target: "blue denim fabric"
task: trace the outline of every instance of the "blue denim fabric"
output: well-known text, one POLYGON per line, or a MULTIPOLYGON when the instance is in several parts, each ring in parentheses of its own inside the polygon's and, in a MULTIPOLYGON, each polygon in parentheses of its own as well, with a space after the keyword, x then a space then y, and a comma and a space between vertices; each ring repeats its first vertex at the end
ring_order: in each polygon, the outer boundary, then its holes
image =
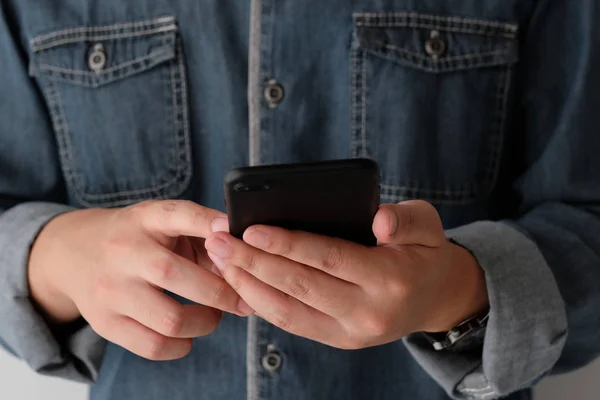
POLYGON ((464 2, 444 0, 171 0, 34 1, 0 0, 0 341, 40 373, 92 383, 92 400, 119 399, 448 399, 531 398, 528 388, 548 374, 573 370, 593 360, 600 352, 600 140, 598 136, 600 93, 600 8, 594 0, 492 0, 464 2), (153 198, 181 198, 223 210, 222 178, 230 168, 248 165, 371 156, 381 164, 383 202, 420 198, 435 204, 450 237, 473 253, 486 273, 491 310, 484 346, 460 353, 435 352, 419 333, 388 345, 356 351, 338 350, 286 333, 255 317, 245 319, 227 315, 213 335, 195 340, 192 353, 182 360, 158 363, 142 359, 113 344, 102 341, 87 325, 59 335, 48 327, 29 300, 26 271, 29 249, 40 229, 54 216, 77 208, 122 206, 153 198), (260 360, 272 350, 284 359, 280 370, 269 373, 260 360), (273 79, 286 93, 280 104, 268 100, 263 93, 273 79))

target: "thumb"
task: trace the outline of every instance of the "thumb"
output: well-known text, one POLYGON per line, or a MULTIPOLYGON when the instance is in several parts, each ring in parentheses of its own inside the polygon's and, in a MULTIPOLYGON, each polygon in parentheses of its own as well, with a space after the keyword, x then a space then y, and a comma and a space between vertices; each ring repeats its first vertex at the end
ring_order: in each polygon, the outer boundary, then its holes
POLYGON ((412 200, 394 204, 387 204, 380 207, 374 218, 372 229, 380 244, 419 245, 430 247, 440 247, 445 240, 444 231, 441 220, 437 211, 430 203, 419 200, 412 200))

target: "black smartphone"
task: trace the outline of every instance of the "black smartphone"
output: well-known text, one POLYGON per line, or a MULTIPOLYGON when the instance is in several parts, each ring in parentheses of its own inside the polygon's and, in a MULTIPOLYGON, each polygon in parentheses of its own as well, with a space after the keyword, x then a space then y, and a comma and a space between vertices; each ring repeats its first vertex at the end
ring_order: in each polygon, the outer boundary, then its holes
POLYGON ((372 222, 380 203, 379 170, 377 163, 369 159, 358 158, 308 163, 268 165, 232 169, 226 176, 224 182, 225 199, 231 234, 240 239, 248 227, 258 224, 276 226, 292 230, 300 230, 344 239, 368 246, 375 246, 377 242, 372 230, 372 222))

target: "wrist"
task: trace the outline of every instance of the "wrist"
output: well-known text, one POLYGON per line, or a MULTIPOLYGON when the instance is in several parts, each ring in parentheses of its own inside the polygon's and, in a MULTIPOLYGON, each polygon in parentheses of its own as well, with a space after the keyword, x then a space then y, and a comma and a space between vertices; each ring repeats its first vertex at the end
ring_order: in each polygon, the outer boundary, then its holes
POLYGON ((81 316, 75 305, 58 285, 62 275, 57 268, 64 268, 64 258, 59 256, 61 246, 59 242, 60 234, 64 227, 63 219, 71 217, 67 213, 53 218, 39 233, 30 251, 28 266, 28 280, 30 297, 34 304, 49 322, 53 324, 62 324, 72 322, 81 316))
POLYGON ((489 302, 484 271, 470 252, 466 249, 452 242, 447 242, 450 266, 448 277, 443 288, 440 292, 440 297, 437 303, 438 309, 436 321, 431 324, 429 332, 447 332, 463 322, 484 312, 489 308, 489 302))

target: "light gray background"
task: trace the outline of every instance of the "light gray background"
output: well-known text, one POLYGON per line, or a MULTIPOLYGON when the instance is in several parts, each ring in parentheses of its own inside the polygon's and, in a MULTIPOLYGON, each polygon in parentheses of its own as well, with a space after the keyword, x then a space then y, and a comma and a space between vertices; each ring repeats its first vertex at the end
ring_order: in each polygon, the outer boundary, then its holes
MULTIPOLYGON (((5 400, 86 400, 87 388, 83 385, 76 384, 57 379, 38 376, 28 369, 23 362, 17 360, 4 351, 0 349, 0 399, 5 400)), ((537 391, 536 400, 598 400, 600 396, 600 360, 592 365, 578 372, 548 380, 542 383, 537 391)))

